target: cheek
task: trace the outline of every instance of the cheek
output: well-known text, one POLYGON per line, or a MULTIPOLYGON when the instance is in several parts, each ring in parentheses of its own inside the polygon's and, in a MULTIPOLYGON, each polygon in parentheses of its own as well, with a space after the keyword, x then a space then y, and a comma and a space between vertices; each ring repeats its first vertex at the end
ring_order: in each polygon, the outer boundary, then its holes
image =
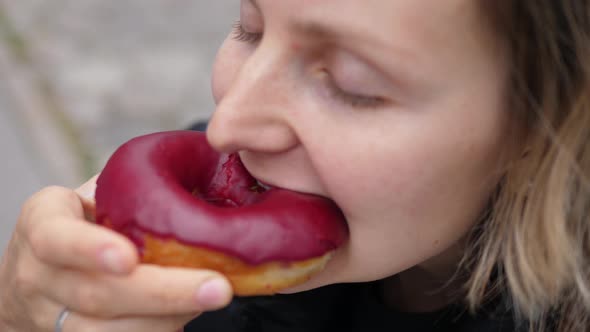
MULTIPOLYGON (((446 139, 437 134, 403 135, 400 128, 395 135, 382 140, 368 132, 361 137, 328 142, 324 139, 319 149, 331 144, 328 150, 319 150, 318 155, 330 154, 333 158, 324 158, 322 162, 316 163, 329 193, 345 211, 352 234, 348 260, 350 266, 355 266, 354 270, 374 270, 375 275, 368 276, 379 278, 399 271, 426 260, 448 248, 467 232, 476 220, 499 176, 494 170, 500 145, 492 135, 482 138, 445 135, 446 139), (379 145, 379 141, 394 142, 386 145, 379 145)), ((351 279, 368 277, 350 274, 351 279)), ((334 137, 347 137, 342 134, 334 137)))
POLYGON ((242 66, 252 51, 248 46, 234 40, 229 36, 228 36, 218 51, 213 67, 211 85, 213 97, 216 104, 218 104, 222 99, 231 86, 234 80, 238 74, 242 66))
POLYGON ((480 154, 468 153, 468 147, 463 147, 459 144, 452 144, 448 148, 440 145, 438 149, 400 148, 396 150, 383 148, 379 154, 363 153, 360 149, 352 156, 342 156, 346 161, 326 167, 323 174, 331 189, 331 193, 346 207, 350 216, 356 220, 379 220, 388 216, 397 223, 418 229, 423 226, 463 224, 469 220, 486 199, 498 176, 493 167, 495 161, 480 154))

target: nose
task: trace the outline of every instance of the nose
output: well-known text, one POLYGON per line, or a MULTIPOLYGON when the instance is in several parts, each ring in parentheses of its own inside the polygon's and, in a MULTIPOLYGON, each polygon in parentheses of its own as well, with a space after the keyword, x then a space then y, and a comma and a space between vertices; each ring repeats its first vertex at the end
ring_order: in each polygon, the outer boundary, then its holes
POLYGON ((229 153, 241 150, 246 150, 267 153, 278 153, 289 150, 297 144, 297 138, 290 121, 290 111, 293 107, 293 101, 297 98, 289 72, 288 58, 277 45, 265 45, 264 39, 257 49, 253 51, 237 71, 225 90, 210 121, 207 132, 207 136, 211 145, 218 150, 229 153))

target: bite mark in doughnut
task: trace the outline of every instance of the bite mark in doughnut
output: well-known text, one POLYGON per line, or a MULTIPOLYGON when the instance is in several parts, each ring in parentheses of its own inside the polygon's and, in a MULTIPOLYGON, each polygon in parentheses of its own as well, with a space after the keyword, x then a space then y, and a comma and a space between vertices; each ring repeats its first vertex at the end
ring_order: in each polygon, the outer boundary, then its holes
POLYGON ((146 135, 131 140, 120 147, 109 160, 97 181, 96 198, 96 219, 98 223, 125 235, 135 243, 143 262, 167 266, 212 269, 222 273, 228 277, 237 295, 254 295, 273 294, 280 290, 303 282, 322 269, 336 249, 343 245, 349 235, 343 214, 333 202, 322 197, 262 185, 250 175, 236 154, 219 154, 208 144, 204 133, 189 131, 173 131, 146 135))

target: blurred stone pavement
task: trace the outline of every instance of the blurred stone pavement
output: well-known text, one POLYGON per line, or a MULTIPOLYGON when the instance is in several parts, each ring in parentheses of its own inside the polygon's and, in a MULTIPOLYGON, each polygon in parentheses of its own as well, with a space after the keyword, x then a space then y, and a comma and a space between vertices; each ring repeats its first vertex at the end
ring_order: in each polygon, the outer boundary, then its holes
POLYGON ((0 254, 5 247, 23 202, 29 196, 44 186, 53 184, 74 187, 99 170, 116 147, 131 137, 150 132, 182 128, 193 121, 209 117, 213 108, 209 84, 211 66, 216 51, 238 16, 239 1, 233 0, 197 1, 175 0, 0 0, 0 254))

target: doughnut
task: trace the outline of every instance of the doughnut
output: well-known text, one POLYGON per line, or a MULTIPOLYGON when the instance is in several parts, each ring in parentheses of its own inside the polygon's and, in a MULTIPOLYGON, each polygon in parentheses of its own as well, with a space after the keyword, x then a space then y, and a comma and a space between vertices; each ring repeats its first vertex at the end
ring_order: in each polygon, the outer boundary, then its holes
POLYGON ((335 251, 345 243, 348 237, 348 229, 342 212, 333 201, 326 198, 265 185, 253 177, 243 165, 238 153, 226 154, 217 152, 208 144, 205 133, 193 131, 168 131, 149 134, 131 139, 116 150, 107 162, 97 181, 96 194, 96 222, 126 236, 135 244, 142 262, 147 264, 216 270, 225 275, 231 283, 236 295, 244 296, 273 294, 306 281, 323 268, 335 251))

